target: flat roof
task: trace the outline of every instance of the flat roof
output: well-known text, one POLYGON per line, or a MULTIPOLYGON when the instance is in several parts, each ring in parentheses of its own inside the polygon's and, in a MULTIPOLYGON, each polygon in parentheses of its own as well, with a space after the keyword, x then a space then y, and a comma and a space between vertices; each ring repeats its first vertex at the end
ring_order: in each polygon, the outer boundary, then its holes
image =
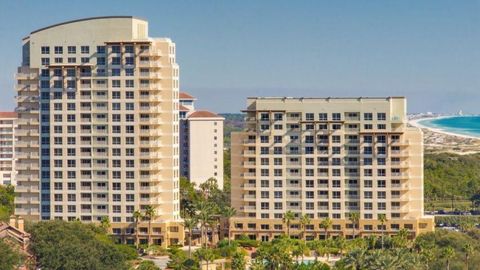
POLYGON ((83 21, 93 20, 102 19, 120 18, 124 18, 137 19, 147 21, 146 19, 134 16, 124 16, 120 15, 118 16, 107 16, 89 17, 80 19, 72 20, 67 21, 55 24, 45 27, 41 28, 31 32, 30 34, 33 34, 44 30, 62 25, 78 22, 83 21))
POLYGON ((266 100, 272 100, 285 99, 294 100, 311 99, 313 100, 318 99, 327 100, 331 99, 340 100, 351 100, 358 99, 356 100, 367 99, 378 99, 382 100, 389 99, 404 99, 407 97, 401 96, 389 96, 387 97, 247 97, 247 99, 266 100))

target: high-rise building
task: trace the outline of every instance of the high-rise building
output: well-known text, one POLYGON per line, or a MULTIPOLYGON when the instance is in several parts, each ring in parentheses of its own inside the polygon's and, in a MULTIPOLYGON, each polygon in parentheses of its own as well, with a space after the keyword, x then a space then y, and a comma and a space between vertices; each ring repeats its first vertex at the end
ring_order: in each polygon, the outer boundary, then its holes
MULTIPOLYGON (((313 222, 306 226, 307 239, 325 238, 324 229, 320 226, 321 221, 330 218, 333 223, 328 229, 328 235, 343 235, 348 238, 385 232, 390 234, 405 228, 413 235, 433 230, 433 217, 424 216, 423 177, 423 143, 421 130, 407 125, 406 108, 406 99, 402 97, 374 98, 248 98, 246 112, 246 130, 232 134, 232 180, 231 203, 237 210, 238 216, 232 219, 230 230, 235 237, 244 234, 260 240, 269 240, 289 230, 281 220, 287 211, 292 211, 297 217, 307 214, 313 222), (350 215, 359 217, 358 223, 349 220, 350 215), (384 215, 387 220, 384 224, 378 219, 384 215)), ((290 232, 294 237, 302 234, 298 221, 292 221, 290 232)))
POLYGON ((141 222, 139 230, 141 241, 145 242, 148 234, 153 235, 153 242, 164 245, 183 241, 183 230, 180 223, 179 202, 179 78, 179 69, 175 57, 175 45, 169 38, 153 38, 148 36, 148 22, 130 15, 88 18, 60 23, 34 31, 23 39, 22 64, 17 73, 18 104, 17 109, 19 119, 17 131, 18 169, 15 205, 15 212, 29 220, 42 220, 57 219, 96 222, 106 217, 110 220, 113 234, 131 244, 134 239, 133 212, 152 206, 156 212, 150 233, 146 221, 141 222))
POLYGON ((202 183, 211 178, 215 178, 221 190, 223 187, 223 124, 224 118, 212 112, 203 110, 195 110, 194 103, 196 99, 192 96, 184 92, 180 92, 180 106, 179 110, 180 116, 180 167, 181 175, 187 178, 198 186, 202 183))
POLYGON ((13 112, 0 112, 0 184, 7 185, 15 185, 14 177, 15 175, 15 138, 14 134, 16 126, 17 114, 13 112))

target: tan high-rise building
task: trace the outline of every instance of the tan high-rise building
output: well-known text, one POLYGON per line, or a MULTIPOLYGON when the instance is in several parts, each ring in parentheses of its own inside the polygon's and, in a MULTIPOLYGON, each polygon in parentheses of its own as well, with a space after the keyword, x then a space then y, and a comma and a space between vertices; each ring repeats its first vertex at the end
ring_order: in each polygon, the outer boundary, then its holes
MULTIPOLYGON (((406 99, 402 97, 382 98, 248 98, 246 116, 246 130, 232 134, 232 206, 237 209, 238 216, 232 219, 231 229, 234 236, 245 234, 260 240, 268 240, 288 231, 282 219, 286 211, 292 211, 298 216, 306 214, 313 220, 307 227, 307 239, 324 238, 325 234, 319 223, 328 217, 334 222, 328 229, 329 235, 344 235, 349 238, 353 236, 353 224, 349 219, 350 213, 359 213, 359 223, 354 233, 360 236, 385 232, 392 233, 405 228, 413 235, 433 230, 433 217, 424 216, 423 201, 423 149, 422 132, 417 128, 407 126, 406 99), (379 220, 380 215, 385 215, 387 220, 384 228, 379 220)), ((299 221, 292 221, 290 233, 298 237, 301 233, 299 221)))
POLYGON ((179 90, 179 69, 175 57, 175 45, 169 38, 153 38, 148 36, 148 21, 130 16, 109 16, 83 19, 61 23, 36 30, 23 39, 23 58, 17 74, 18 105, 17 110, 19 116, 17 134, 18 169, 15 208, 16 213, 30 220, 45 220, 54 219, 73 220, 78 219, 85 222, 99 222, 104 216, 110 220, 113 234, 132 244, 134 237, 133 212, 152 205, 156 212, 152 231, 148 232, 147 221, 141 222, 139 232, 141 241, 145 243, 147 234, 152 233, 154 243, 165 245, 183 241, 183 230, 180 226, 179 199, 179 90))
POLYGON ((0 112, 0 184, 7 185, 15 185, 14 177, 15 175, 15 171, 14 167, 15 163, 15 138, 14 134, 16 126, 17 114, 13 112, 0 112))
POLYGON ((209 111, 201 110, 195 110, 194 103, 196 99, 192 96, 184 92, 180 92, 180 169, 181 175, 187 178, 198 186, 211 178, 215 178, 220 189, 223 189, 223 126, 224 118, 217 114, 209 111))

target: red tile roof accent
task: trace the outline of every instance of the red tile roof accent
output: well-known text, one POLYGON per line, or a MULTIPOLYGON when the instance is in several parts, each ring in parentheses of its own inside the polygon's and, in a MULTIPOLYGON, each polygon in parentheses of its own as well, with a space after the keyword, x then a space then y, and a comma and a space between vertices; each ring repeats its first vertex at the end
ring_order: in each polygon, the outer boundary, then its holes
POLYGON ((179 107, 179 111, 188 111, 190 110, 186 107, 180 104, 179 107))
POLYGON ((194 99, 194 97, 189 94, 185 92, 180 92, 179 94, 179 98, 182 99, 194 99))
POLYGON ((194 112, 187 117, 189 118, 222 118, 222 117, 214 113, 207 111, 196 111, 194 112))
POLYGON ((15 112, 0 112, 0 118, 17 118, 17 113, 15 112))

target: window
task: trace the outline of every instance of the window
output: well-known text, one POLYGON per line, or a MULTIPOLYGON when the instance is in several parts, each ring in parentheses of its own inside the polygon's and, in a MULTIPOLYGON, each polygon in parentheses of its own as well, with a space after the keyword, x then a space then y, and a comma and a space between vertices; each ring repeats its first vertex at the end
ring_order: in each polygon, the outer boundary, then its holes
POLYGON ((131 45, 127 45, 123 48, 125 48, 125 53, 134 53, 134 47, 131 45))
POLYGON ((89 46, 81 46, 81 53, 84 54, 88 54, 89 52, 89 46))
POLYGON ((377 120, 381 121, 385 121, 386 119, 386 113, 377 113, 377 120))
POLYGON ((373 114, 371 113, 364 113, 364 120, 369 121, 373 120, 373 114))
POLYGON ((97 65, 105 65, 106 61, 105 57, 97 57, 97 65))
POLYGON ((105 47, 106 46, 97 46, 97 53, 102 54, 104 54, 106 50, 105 47))
POLYGON ((69 46, 67 47, 68 53, 69 54, 76 54, 76 47, 74 46, 69 46))
POLYGON ((129 88, 133 88, 134 86, 134 80, 126 80, 125 83, 126 83, 126 87, 129 88))
POLYGON ((112 45, 111 49, 112 51, 112 53, 120 53, 121 51, 121 47, 118 45, 112 45))
POLYGON ((50 63, 50 59, 48 58, 41 58, 41 61, 42 65, 49 65, 50 63))
POLYGON ((121 71, 122 70, 116 68, 112 69, 112 76, 121 76, 121 71))
POLYGON ((41 49, 41 54, 50 54, 50 47, 48 46, 42 46, 41 49))
POLYGON ((126 68, 125 71, 125 75, 128 76, 134 76, 134 69, 132 68, 126 68))
POLYGON ((121 58, 119 57, 112 57, 112 65, 121 65, 121 58))
POLYGON ((134 57, 126 57, 125 60, 125 64, 128 65, 134 65, 134 57))
POLYGON ((54 49, 55 54, 63 54, 63 47, 61 46, 55 46, 54 49))

